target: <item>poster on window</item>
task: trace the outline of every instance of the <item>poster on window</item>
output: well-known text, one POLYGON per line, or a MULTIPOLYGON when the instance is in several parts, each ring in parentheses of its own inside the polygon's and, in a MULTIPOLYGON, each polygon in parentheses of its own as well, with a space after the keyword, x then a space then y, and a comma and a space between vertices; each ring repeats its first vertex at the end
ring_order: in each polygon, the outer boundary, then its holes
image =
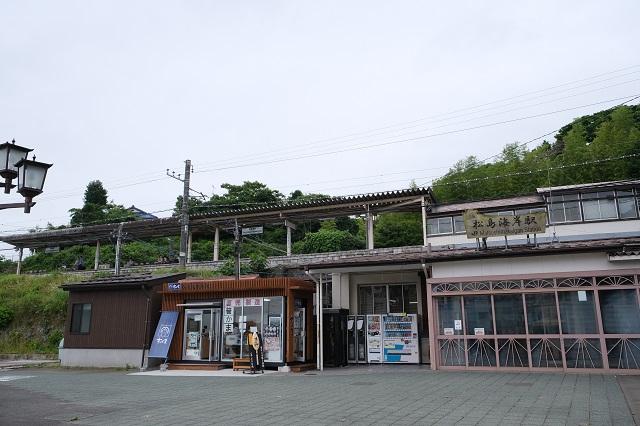
POLYGON ((280 337, 276 336, 271 336, 273 337, 264 337, 264 350, 267 351, 278 351, 280 348, 280 337))

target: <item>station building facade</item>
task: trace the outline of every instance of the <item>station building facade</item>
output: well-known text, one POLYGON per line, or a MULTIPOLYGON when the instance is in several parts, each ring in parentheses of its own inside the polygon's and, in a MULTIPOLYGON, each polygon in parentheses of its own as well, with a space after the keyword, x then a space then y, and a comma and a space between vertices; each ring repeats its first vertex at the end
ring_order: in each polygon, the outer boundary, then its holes
POLYGON ((416 312, 422 318, 422 360, 435 369, 607 372, 640 373, 640 180, 538 189, 537 194, 494 200, 433 206, 428 216, 428 243, 427 247, 393 249, 321 261, 309 265, 310 272, 331 276, 331 308, 347 308, 352 313, 416 312), (547 212, 546 230, 539 234, 489 238, 485 241, 467 238, 462 215, 472 209, 488 215, 514 216, 547 212))

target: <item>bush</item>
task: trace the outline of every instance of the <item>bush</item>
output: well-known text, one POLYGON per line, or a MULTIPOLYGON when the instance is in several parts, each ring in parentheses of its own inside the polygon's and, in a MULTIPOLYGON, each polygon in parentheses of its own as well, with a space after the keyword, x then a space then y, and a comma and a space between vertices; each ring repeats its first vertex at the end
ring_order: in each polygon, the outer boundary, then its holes
POLYGON ((48 349, 57 350, 60 342, 64 336, 64 334, 62 330, 55 330, 51 332, 47 338, 47 344, 50 348, 48 349))
POLYGON ((5 306, 0 306, 0 328, 5 326, 9 324, 12 320, 13 318, 13 314, 10 308, 9 308, 5 306))

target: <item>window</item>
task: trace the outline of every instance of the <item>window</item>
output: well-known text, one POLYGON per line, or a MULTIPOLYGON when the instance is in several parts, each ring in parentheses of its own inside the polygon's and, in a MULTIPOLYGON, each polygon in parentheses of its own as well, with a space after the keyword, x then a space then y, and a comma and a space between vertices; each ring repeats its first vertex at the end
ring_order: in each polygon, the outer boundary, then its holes
POLYGON ((454 220, 454 233, 464 233, 466 232, 464 223, 463 216, 456 216, 452 219, 454 220))
POLYGON ((587 193, 582 195, 583 203, 584 220, 616 219, 617 217, 617 211, 615 202, 614 191, 608 191, 606 192, 601 192, 587 193))
POLYGON ((465 308, 464 306, 466 322, 467 334, 474 335, 474 334, 489 335, 493 335, 493 322, 491 300, 491 296, 487 295, 480 295, 478 296, 465 296, 464 302, 465 308))
POLYGON ((532 334, 559 334, 559 329, 556 306, 556 301, 554 293, 535 293, 526 295, 526 303, 529 333, 532 334))
POLYGON ((363 315, 372 314, 401 313, 414 314, 418 314, 417 297, 417 290, 415 285, 411 284, 397 284, 395 285, 374 285, 376 286, 367 285, 359 287, 359 301, 360 305, 359 314, 363 315))
POLYGON ((634 195, 633 190, 629 190, 621 191, 617 191, 618 196, 619 218, 638 218, 638 209, 636 205, 636 201, 634 195))
POLYGON ((582 219, 580 207, 579 194, 573 194, 571 195, 567 195, 553 196, 549 197, 549 214, 551 223, 572 222, 581 221, 582 219))
POLYGON ((562 331, 565 334, 596 334, 598 331, 593 291, 570 291, 558 292, 562 331))
POLYGON ((524 308, 523 307, 522 295, 519 294, 515 295, 494 295, 494 302, 496 326, 496 334, 525 334, 524 308))
POLYGON ((433 218, 427 220, 427 231, 428 235, 447 234, 453 233, 452 221, 452 217, 445 217, 443 218, 433 218))
POLYGON ((91 313, 91 309, 92 305, 88 303, 77 303, 72 305, 72 312, 70 330, 71 333, 89 333, 90 325, 91 313))
POLYGON ((602 317, 604 334, 636 334, 640 333, 640 311, 636 294, 636 290, 625 289, 623 290, 611 290, 599 292, 600 306, 602 317))

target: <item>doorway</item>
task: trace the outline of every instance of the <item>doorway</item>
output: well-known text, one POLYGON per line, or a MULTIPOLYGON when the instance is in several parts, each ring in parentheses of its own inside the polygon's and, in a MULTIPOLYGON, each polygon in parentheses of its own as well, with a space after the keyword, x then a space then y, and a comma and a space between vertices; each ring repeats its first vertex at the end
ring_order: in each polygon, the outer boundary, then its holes
POLYGON ((219 347, 219 337, 221 308, 214 308, 212 309, 189 309, 185 310, 183 357, 184 360, 204 361, 219 361, 220 352, 219 347))
POLYGON ((305 322, 306 314, 306 307, 294 308, 293 325, 294 360, 297 361, 305 361, 306 357, 306 326, 305 322))

